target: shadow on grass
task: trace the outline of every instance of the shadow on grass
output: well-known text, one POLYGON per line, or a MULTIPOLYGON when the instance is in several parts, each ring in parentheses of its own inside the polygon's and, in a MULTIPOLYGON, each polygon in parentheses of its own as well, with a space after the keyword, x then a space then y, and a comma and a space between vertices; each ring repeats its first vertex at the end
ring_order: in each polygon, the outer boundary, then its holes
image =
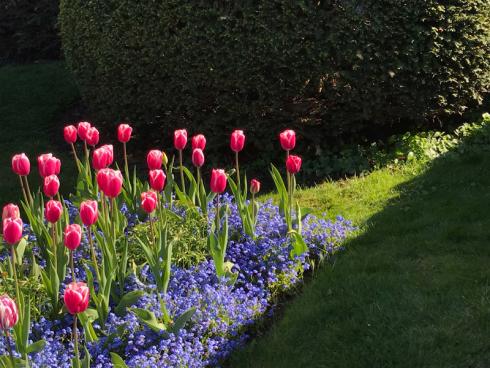
POLYGON ((334 265, 325 266, 288 307, 271 329, 234 354, 227 365, 233 367, 489 367, 490 363, 490 156, 488 144, 489 131, 485 128, 455 150, 436 160, 420 175, 391 189, 400 194, 383 209, 371 217, 360 235, 348 242, 346 252, 338 258, 334 265))

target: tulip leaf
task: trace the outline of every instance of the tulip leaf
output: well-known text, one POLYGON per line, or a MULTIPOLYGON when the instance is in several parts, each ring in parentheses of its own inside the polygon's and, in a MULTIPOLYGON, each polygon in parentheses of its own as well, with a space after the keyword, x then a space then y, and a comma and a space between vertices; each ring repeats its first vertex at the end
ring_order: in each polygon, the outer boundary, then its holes
POLYGON ((128 368, 128 367, 122 358, 116 353, 111 352, 110 354, 111 356, 111 361, 114 368, 128 368))
POLYGON ((174 323, 170 329, 169 328, 169 332, 176 333, 183 328, 188 321, 192 318, 196 311, 196 307, 191 307, 185 311, 175 319, 174 323))
POLYGON ((115 309, 115 313, 120 316, 124 314, 126 311, 127 307, 128 307, 137 303, 137 301, 146 293, 142 290, 135 290, 125 294, 121 299, 115 309))
POLYGON ((34 343, 30 344, 27 348, 27 352, 28 354, 35 353, 39 352, 45 348, 46 342, 46 341, 42 339, 37 341, 34 343))
POLYGON ((292 259, 296 256, 300 256, 308 250, 308 247, 303 238, 300 234, 295 231, 290 232, 292 243, 293 248, 290 254, 292 259))
POLYGON ((165 331, 166 329, 165 325, 163 323, 159 322, 154 313, 150 311, 144 309, 138 308, 130 308, 131 312, 133 312, 140 322, 144 324, 154 331, 156 332, 165 331))

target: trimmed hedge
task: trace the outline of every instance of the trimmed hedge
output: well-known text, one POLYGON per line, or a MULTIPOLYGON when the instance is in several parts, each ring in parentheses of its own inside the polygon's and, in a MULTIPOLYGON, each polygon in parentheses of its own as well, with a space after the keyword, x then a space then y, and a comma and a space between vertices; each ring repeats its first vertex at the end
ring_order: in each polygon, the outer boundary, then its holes
POLYGON ((273 0, 235 1, 169 0, 155 1, 107 0, 103 1, 61 0, 60 18, 63 47, 68 64, 76 76, 87 104, 104 119, 130 118, 134 123, 155 122, 165 129, 181 126, 213 134, 213 138, 224 141, 216 132, 227 134, 236 126, 247 130, 252 144, 260 145, 262 151, 277 148, 276 143, 265 138, 287 126, 292 126, 303 135, 303 142, 313 150, 341 139, 346 140, 361 132, 377 130, 403 130, 410 124, 462 113, 469 106, 480 103, 490 84, 490 5, 488 0, 363 0, 299 1, 273 0))
POLYGON ((58 30, 58 24, 57 20, 59 8, 59 2, 56 0, 1 0, 0 5, 0 61, 20 61, 24 62, 43 59, 59 59, 61 55, 61 42, 58 30))

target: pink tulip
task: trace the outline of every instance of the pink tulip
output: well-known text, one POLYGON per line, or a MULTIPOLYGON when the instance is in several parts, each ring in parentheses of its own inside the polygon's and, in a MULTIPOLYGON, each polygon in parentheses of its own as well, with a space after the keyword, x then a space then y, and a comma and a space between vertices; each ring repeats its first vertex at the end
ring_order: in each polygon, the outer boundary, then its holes
POLYGON ((80 216, 83 224, 88 227, 89 226, 94 225, 98 218, 98 206, 97 201, 93 200, 86 200, 81 203, 80 208, 80 216))
POLYGON ((116 198, 120 193, 122 188, 123 180, 122 173, 118 170, 108 169, 104 169, 99 171, 97 175, 97 179, 99 186, 101 190, 107 197, 112 198, 116 198))
POLYGON ((185 147, 187 143, 187 131, 184 129, 179 129, 181 130, 176 130, 174 133, 174 147, 178 150, 183 150, 185 147))
POLYGON ((260 191, 261 185, 261 183, 256 179, 252 179, 250 183, 250 191, 252 194, 256 194, 260 191))
POLYGON ((150 170, 149 175, 149 177, 150 187, 157 192, 158 192, 162 191, 165 185, 166 177, 165 173, 160 169, 156 169, 158 170, 150 170))
POLYGON ((65 140, 68 144, 72 144, 76 142, 77 138, 77 128, 73 125, 69 125, 64 127, 64 132, 63 130, 65 140))
POLYGON ((159 150, 151 150, 147 155, 147 163, 149 170, 153 170, 160 169, 162 165, 163 159, 163 152, 159 150))
POLYGON ((45 217, 49 223, 56 223, 60 218, 63 211, 63 208, 62 203, 56 200, 49 200, 45 205, 45 217))
POLYGON ((197 148, 202 149, 200 150, 204 151, 206 144, 206 139, 204 135, 203 134, 199 134, 192 137, 192 148, 193 150, 197 148))
POLYGON ((153 212, 156 208, 158 202, 156 193, 152 191, 147 191, 149 192, 143 192, 141 195, 141 206, 145 212, 149 214, 153 212))
POLYGON ((299 172, 301 167, 302 161, 303 160, 299 157, 294 155, 289 155, 286 161, 286 167, 287 171, 291 174, 295 174, 299 172))
POLYGON ((6 295, 2 295, 0 298, 0 327, 3 331, 7 331, 14 327, 18 321, 18 317, 19 315, 17 306, 15 302, 10 297, 6 295))
POLYGON ((239 152, 244 149, 245 140, 245 136, 243 131, 241 130, 235 130, 231 135, 230 141, 230 145, 231 149, 235 152, 239 152))
POLYGON ((92 167, 96 170, 100 170, 106 168, 112 164, 113 160, 113 145, 104 145, 94 150, 92 154, 92 167))
POLYGON ((79 122, 77 128, 78 135, 82 141, 86 141, 87 137, 87 133, 90 128, 91 128, 91 124, 88 122, 79 122))
POLYGON ((4 239, 8 244, 12 245, 16 244, 20 241, 22 237, 23 223, 20 218, 7 218, 3 220, 3 235, 4 239))
POLYGON ((61 164, 60 160, 55 157, 50 153, 44 154, 39 156, 37 160, 39 172, 42 178, 55 174, 56 175, 60 174, 61 164))
POLYGON ((119 142, 123 143, 127 143, 130 140, 132 132, 132 128, 130 125, 122 123, 118 127, 117 134, 119 142))
POLYGON ((84 282, 73 282, 68 284, 64 292, 64 302, 70 314, 72 315, 84 312, 88 308, 89 300, 89 289, 84 282))
POLYGON ((30 162, 27 156, 23 153, 19 154, 17 154, 12 157, 12 169, 15 174, 22 176, 27 176, 30 172, 30 162))
POLYGON ((82 234, 82 230, 79 224, 71 224, 66 227, 64 233, 64 244, 67 248, 71 250, 75 250, 80 245, 82 234))
POLYGON ((226 187, 227 183, 227 177, 225 171, 221 169, 214 169, 213 168, 211 177, 210 184, 211 191, 218 194, 223 193, 226 187))
POLYGON ((205 159, 203 152, 200 148, 195 148, 192 153, 192 161, 194 166, 197 167, 202 167, 204 163, 205 159))
POLYGON ((283 149, 287 151, 293 150, 295 148, 296 140, 296 135, 294 131, 292 130, 286 130, 281 133, 280 134, 280 143, 283 149))
POLYGON ((12 203, 9 203, 3 207, 2 216, 2 221, 6 219, 7 218, 20 218, 20 211, 18 206, 12 203))
POLYGON ((59 179, 56 175, 52 174, 54 175, 46 176, 44 179, 43 187, 43 191, 46 196, 51 198, 55 196, 58 192, 59 191, 60 183, 59 179))
POLYGON ((95 146, 98 144, 99 140, 99 132, 95 127, 91 127, 91 128, 87 130, 86 135, 86 142, 88 145, 95 146))

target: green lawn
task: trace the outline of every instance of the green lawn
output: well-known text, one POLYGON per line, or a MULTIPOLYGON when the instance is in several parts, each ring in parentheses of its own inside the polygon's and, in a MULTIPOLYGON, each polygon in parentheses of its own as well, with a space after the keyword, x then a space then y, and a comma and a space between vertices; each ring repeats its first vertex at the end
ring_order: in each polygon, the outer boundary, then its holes
POLYGON ((60 119, 68 107, 78 99, 78 91, 74 82, 64 68, 64 63, 48 63, 20 66, 7 66, 0 68, 0 145, 2 152, 0 159, 0 204, 12 201, 18 201, 21 196, 17 178, 11 171, 11 158, 14 153, 24 152, 29 156, 31 163, 31 174, 29 178, 32 187, 39 185, 39 176, 37 170, 37 156, 42 153, 51 152, 62 160, 63 183, 61 189, 65 192, 73 186, 74 169, 69 154, 69 148, 64 146, 62 133, 63 123, 60 119))
POLYGON ((362 178, 326 184, 301 192, 302 204, 313 207, 320 213, 328 207, 330 217, 340 213, 360 226, 358 234, 347 243, 348 250, 337 259, 335 264, 323 267, 285 309, 272 328, 233 356, 229 363, 230 367, 336 367, 489 367, 490 362, 490 157, 488 153, 467 153, 459 157, 452 156, 436 160, 430 166, 419 164, 399 170, 382 169, 362 178))

